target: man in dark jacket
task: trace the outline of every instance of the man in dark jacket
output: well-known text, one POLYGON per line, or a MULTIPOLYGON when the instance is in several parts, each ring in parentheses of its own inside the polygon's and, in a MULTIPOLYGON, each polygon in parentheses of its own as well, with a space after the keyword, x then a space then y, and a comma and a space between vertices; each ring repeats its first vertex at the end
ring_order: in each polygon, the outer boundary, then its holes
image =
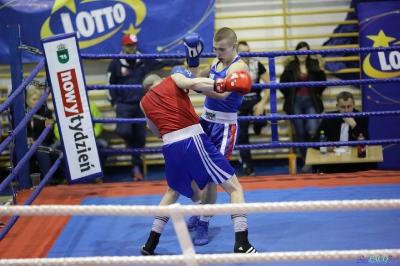
MULTIPOLYGON (((167 60, 165 61, 153 59, 113 59, 109 64, 107 76, 107 85, 127 85, 140 84, 145 76, 152 71, 167 66, 183 65, 183 60, 167 60)), ((139 104, 144 94, 144 90, 109 90, 109 99, 115 110, 117 118, 146 118, 140 108, 139 104)), ((116 129, 117 134, 126 141, 127 148, 136 149, 140 149, 144 148, 146 139, 146 123, 118 123, 116 129)), ((137 49, 138 40, 136 35, 132 34, 125 34, 122 39, 122 54, 141 54, 137 49)), ((132 154, 132 175, 136 181, 142 180, 142 172, 143 168, 141 154, 132 154)))
MULTIPOLYGON (((369 117, 358 117, 354 118, 350 117, 343 117, 345 118, 323 119, 315 135, 312 140, 314 142, 320 142, 320 134, 323 130, 327 141, 333 142, 336 141, 356 141, 361 132, 367 141, 369 138, 369 134, 368 130, 369 122, 369 117)), ((354 163, 350 164, 330 165, 319 165, 319 172, 326 173, 351 172, 369 170, 375 167, 375 164, 365 163, 354 163)), ((336 113, 355 113, 360 112, 356 109, 354 109, 355 103, 353 94, 344 90, 343 92, 339 93, 337 97, 337 105, 338 111, 330 112, 327 114, 336 113)), ((336 147, 328 147, 328 152, 333 152, 336 147)))

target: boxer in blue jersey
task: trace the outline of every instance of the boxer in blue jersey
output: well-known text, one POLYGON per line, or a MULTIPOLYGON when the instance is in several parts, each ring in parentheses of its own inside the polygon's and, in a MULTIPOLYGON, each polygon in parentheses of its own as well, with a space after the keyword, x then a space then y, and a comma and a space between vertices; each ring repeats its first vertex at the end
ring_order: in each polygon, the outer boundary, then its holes
MULTIPOLYGON (((206 96, 205 103, 200 122, 204 131, 210 138, 218 150, 229 160, 231 155, 239 133, 239 129, 237 119, 237 113, 244 97, 236 92, 226 92, 222 94, 218 94, 212 91, 208 92, 202 92, 206 96)), ((198 77, 208 77, 215 80, 219 78, 224 78, 234 72, 239 71, 244 71, 249 72, 248 65, 237 55, 237 38, 236 34, 232 29, 224 27, 217 31, 213 40, 213 48, 216 56, 211 65, 200 71, 198 68, 199 64, 199 59, 202 49, 198 49, 202 44, 202 39, 198 36, 190 36, 190 38, 184 38, 184 44, 187 48, 188 62, 189 70, 198 77)), ((208 229, 209 221, 212 216, 205 216, 193 216, 189 219, 188 228, 190 230, 196 229, 195 242, 199 245, 203 245, 208 244, 209 240, 208 235, 208 229)), ((215 204, 217 197, 217 187, 215 183, 208 183, 202 194, 200 190, 195 183, 191 183, 196 195, 192 199, 195 204, 200 204, 200 198, 202 204, 215 204)))

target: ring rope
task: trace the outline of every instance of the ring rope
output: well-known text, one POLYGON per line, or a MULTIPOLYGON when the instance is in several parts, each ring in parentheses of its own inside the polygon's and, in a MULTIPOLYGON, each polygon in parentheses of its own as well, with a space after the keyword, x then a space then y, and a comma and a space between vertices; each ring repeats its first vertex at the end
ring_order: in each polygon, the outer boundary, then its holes
POLYGON ((40 145, 43 141, 49 132, 53 130, 53 126, 47 126, 43 132, 20 161, 11 172, 4 180, 0 185, 0 192, 4 190, 6 187, 14 178, 17 175, 24 165, 33 155, 36 151, 36 150, 40 145))
MULTIPOLYGON (((323 145, 319 142, 280 142, 272 141, 271 143, 259 144, 235 145, 234 150, 259 149, 283 148, 298 147, 318 147, 323 146, 325 147, 336 146, 334 147, 343 146, 371 145, 396 144, 400 143, 400 139, 387 139, 385 140, 376 140, 354 141, 348 142, 344 141, 324 142, 323 145)), ((101 154, 106 154, 110 155, 117 154, 131 154, 154 153, 161 153, 163 148, 151 148, 139 149, 102 149, 97 151, 101 154)))
MULTIPOLYGON (((303 86, 311 87, 330 86, 356 85, 363 84, 391 83, 400 82, 400 78, 394 78, 371 79, 353 80, 329 81, 300 82, 276 83, 252 84, 252 88, 257 89, 271 88, 272 87, 276 89, 283 88, 289 88, 303 86)), ((138 90, 142 90, 142 85, 87 85, 86 88, 88 90, 127 90, 131 89, 138 90)))
MULTIPOLYGON (((377 111, 369 112, 347 113, 341 113, 319 114, 312 114, 290 115, 274 115, 272 114, 264 116, 238 116, 237 119, 239 121, 270 121, 283 120, 304 119, 308 119, 333 118, 356 117, 384 116, 393 116, 400 115, 400 111, 395 111, 377 111)), ((146 118, 94 118, 91 120, 95 123, 119 123, 117 122, 126 123, 142 123, 146 122, 146 118)))
MULTIPOLYGON (((30 205, 37 197, 44 187, 52 177, 53 175, 56 171, 61 163, 62 158, 64 154, 60 154, 58 159, 55 162, 46 175, 26 201, 25 200, 24 205, 30 205)), ((7 234, 11 229, 14 224, 16 223, 19 218, 19 216, 13 216, 4 227, 0 232, 0 241, 2 241, 7 234)))
POLYGON ((33 79, 39 72, 43 67, 45 64, 45 59, 42 59, 38 64, 32 71, 30 74, 21 84, 0 106, 0 113, 4 112, 10 105, 14 100, 30 83, 33 79))
MULTIPOLYGON (((195 255, 195 260, 201 264, 214 264, 229 263, 233 264, 242 263, 270 262, 289 261, 317 261, 358 259, 372 256, 377 257, 383 254, 389 254, 393 257, 400 256, 400 249, 377 249, 375 250, 351 250, 309 251, 287 252, 274 252, 246 254, 199 254, 195 255)), ((152 265, 156 264, 167 265, 185 264, 185 259, 183 255, 160 255, 158 256, 115 256, 93 257, 61 258, 45 258, 23 259, 0 259, 0 265, 10 265, 19 266, 26 265, 33 266, 52 265, 56 266, 61 265, 65 266, 72 265, 124 265, 129 264, 152 265)))
MULTIPOLYGON (((30 121, 42 105, 46 101, 49 94, 46 90, 37 103, 25 116, 22 120, 15 128, 12 132, 9 132, 9 136, 0 144, 0 153, 8 146, 16 135, 23 129, 25 129, 26 124, 30 122, 30 121)), ((8 122, 11 123, 11 121, 8 122)))
POLYGON ((177 204, 166 206, 158 206, 136 205, 132 206, 118 205, 75 206, 67 205, 45 205, 23 206, 0 206, 0 212, 4 215, 44 216, 60 216, 83 215, 136 215, 140 216, 159 215, 170 215, 170 206, 175 207, 179 205, 179 210, 182 215, 193 215, 191 214, 211 215, 217 213, 221 214, 242 213, 267 212, 297 212, 304 211, 363 210, 400 209, 400 199, 381 199, 379 200, 352 200, 314 201, 281 202, 261 203, 224 204, 204 205, 183 205, 177 204))
MULTIPOLYGON (((389 47, 373 47, 351 48, 328 49, 322 50, 303 50, 281 51, 259 52, 243 52, 237 53, 244 57, 276 57, 280 56, 303 55, 328 54, 337 53, 351 53, 370 52, 389 51, 393 51, 400 50, 400 46, 393 46, 389 47)), ((178 53, 173 54, 173 53, 168 54, 164 53, 164 54, 104 54, 82 54, 81 57, 83 59, 110 59, 114 58, 133 59, 166 59, 183 58, 187 58, 187 55, 182 53, 176 54, 178 53)), ((217 54, 213 53, 202 53, 199 57, 206 58, 215 58, 217 54)))
MULTIPOLYGON (((390 199, 388 200, 354 200, 332 201, 309 201, 287 202, 234 204, 224 204, 193 206, 183 206, 176 204, 165 206, 130 206, 112 205, 82 206, 60 205, 18 206, 6 206, 0 207, 0 211, 6 215, 11 215, 15 214, 33 216, 84 215, 170 215, 172 211, 175 215, 198 214, 228 214, 236 212, 283 212, 349 210, 400 209, 400 199, 390 199)), ((281 261, 330 260, 361 259, 370 256, 380 256, 385 253, 394 256, 400 255, 400 249, 385 249, 381 250, 311 251, 287 252, 276 252, 252 254, 228 254, 194 255, 194 260, 187 265, 226 263, 265 262, 281 261)), ((140 256, 118 257, 63 258, 51 259, 14 259, 0 260, 0 265, 98 265, 111 264, 115 265, 124 264, 160 264, 164 265, 188 263, 187 257, 183 255, 163 255, 165 256, 144 257, 140 256)))
MULTIPOLYGON (((7 185, 11 183, 14 178, 19 172, 26 162, 32 157, 36 150, 41 144, 49 133, 49 132, 53 130, 53 124, 49 124, 44 130, 29 150, 18 163, 15 167, 10 168, 10 173, 0 185, 0 193, 5 189, 7 185)), ((45 91, 37 103, 25 116, 15 129, 9 132, 9 136, 0 144, 0 153, 12 142, 13 142, 15 137, 21 130, 25 128, 26 124, 30 121, 39 109, 44 104, 47 99, 49 92, 45 91)))

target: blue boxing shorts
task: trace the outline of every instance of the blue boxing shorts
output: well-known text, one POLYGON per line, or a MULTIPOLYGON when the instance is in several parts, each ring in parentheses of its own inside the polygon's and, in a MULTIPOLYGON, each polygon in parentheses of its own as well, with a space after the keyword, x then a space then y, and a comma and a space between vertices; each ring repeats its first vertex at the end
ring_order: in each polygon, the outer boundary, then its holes
POLYGON ((207 183, 213 182, 219 185, 234 175, 234 170, 230 164, 226 159, 216 148, 209 138, 204 132, 200 124, 197 124, 163 135, 164 145, 162 149, 165 161, 166 179, 169 187, 175 190, 186 197, 191 198, 194 193, 190 183, 193 179, 201 190, 205 187, 207 183))
POLYGON ((223 123, 219 121, 215 122, 208 119, 206 119, 202 116, 200 119, 200 123, 204 131, 210 138, 214 145, 219 151, 220 153, 224 155, 227 160, 229 160, 233 152, 240 130, 237 120, 232 120, 227 123, 223 123))

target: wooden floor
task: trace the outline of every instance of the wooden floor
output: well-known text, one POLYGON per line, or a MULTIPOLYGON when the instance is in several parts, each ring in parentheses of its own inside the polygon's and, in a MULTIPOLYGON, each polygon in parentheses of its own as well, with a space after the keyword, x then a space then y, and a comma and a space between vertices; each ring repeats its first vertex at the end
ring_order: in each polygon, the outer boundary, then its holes
MULTIPOLYGON (((46 256, 66 224, 68 223, 69 217, 49 217, 20 217, 18 221, 6 236, 0 243, 0 258, 41 258, 46 256)), ((264 176, 252 177, 243 177, 239 179, 245 191, 253 190, 302 188, 311 186, 316 187, 357 186, 372 184, 400 184, 400 171, 379 171, 376 170, 372 171, 347 174, 332 174, 318 175, 308 174, 291 176, 291 175, 264 176)), ((90 184, 68 186, 46 187, 43 190, 33 203, 35 205, 47 204, 56 205, 79 205, 82 199, 92 197, 107 197, 164 194, 166 190, 166 181, 157 181, 155 182, 107 183, 94 185, 90 184)), ((18 202, 23 204, 32 192, 32 190, 18 192, 18 202)), ((0 221, 7 222, 11 217, 1 217, 0 213, 0 221)))

